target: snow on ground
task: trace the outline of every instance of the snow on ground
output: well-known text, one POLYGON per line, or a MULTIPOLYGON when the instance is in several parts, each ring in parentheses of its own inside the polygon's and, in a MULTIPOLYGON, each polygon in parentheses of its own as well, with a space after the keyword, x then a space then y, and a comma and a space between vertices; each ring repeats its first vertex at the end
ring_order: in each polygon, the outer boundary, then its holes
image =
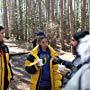
POLYGON ((75 57, 74 56, 72 53, 66 52, 65 54, 61 55, 59 55, 60 58, 66 61, 73 61, 75 57))
POLYGON ((15 56, 11 57, 10 61, 11 63, 12 69, 14 76, 14 80, 11 81, 9 90, 29 90, 30 86, 30 74, 27 73, 24 66, 25 61, 27 57, 27 55, 23 55, 19 56, 15 56))
POLYGON ((28 50, 17 47, 9 47, 10 54, 15 53, 25 53, 30 52, 28 50))
MULTIPOLYGON (((8 46, 10 54, 22 53, 26 53, 31 52, 26 49, 20 47, 14 43, 4 43, 8 46)), ((25 45, 25 47, 26 47, 26 46, 25 45)))

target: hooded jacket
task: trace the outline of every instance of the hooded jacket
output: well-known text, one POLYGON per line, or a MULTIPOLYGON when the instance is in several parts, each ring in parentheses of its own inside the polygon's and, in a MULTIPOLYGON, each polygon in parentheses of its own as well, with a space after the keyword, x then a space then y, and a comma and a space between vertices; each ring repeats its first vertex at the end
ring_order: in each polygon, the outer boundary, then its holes
POLYGON ((90 35, 85 36, 82 40, 81 38, 80 43, 78 47, 78 50, 77 50, 80 56, 81 56, 81 60, 83 64, 82 65, 82 66, 79 70, 71 79, 67 84, 65 88, 62 90, 90 90, 90 79, 89 81, 90 75, 90 35))
MULTIPOLYGON (((38 50, 39 46, 37 46, 31 51, 30 56, 31 58, 30 59, 25 61, 25 67, 27 72, 31 74, 30 85, 30 90, 40 90, 38 89, 40 82, 40 80, 42 67, 39 67, 35 64, 38 59, 39 61, 38 50), (38 87, 36 87, 37 85, 38 87)), ((51 85, 51 90, 60 90, 60 88, 62 84, 61 85, 62 75, 57 72, 58 66, 58 64, 53 64, 52 58, 50 61, 50 71, 51 85)), ((48 46, 48 47, 50 50, 51 58, 59 56, 58 55, 58 54, 52 47, 48 46)))

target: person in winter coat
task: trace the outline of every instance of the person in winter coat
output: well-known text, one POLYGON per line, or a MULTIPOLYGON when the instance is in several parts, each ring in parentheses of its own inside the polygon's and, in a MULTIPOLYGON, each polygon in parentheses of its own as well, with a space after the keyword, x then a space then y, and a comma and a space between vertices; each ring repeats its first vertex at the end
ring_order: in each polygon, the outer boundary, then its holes
POLYGON ((63 88, 67 83, 75 74, 80 68, 82 65, 82 63, 80 59, 81 59, 81 58, 77 51, 77 48, 80 42, 80 39, 84 38, 85 36, 89 34, 89 32, 87 31, 81 31, 74 33, 72 36, 71 43, 73 51, 72 49, 73 53, 74 56, 75 54, 75 58, 72 62, 64 61, 61 63, 64 65, 71 70, 65 74, 63 80, 63 88))
POLYGON ((31 74, 30 85, 30 90, 61 90, 62 83, 61 79, 62 81, 62 75, 57 72, 58 66, 57 60, 58 56, 58 54, 49 44, 48 46, 48 41, 46 37, 42 35, 43 36, 39 36, 38 39, 38 45, 33 49, 25 62, 25 68, 27 72, 31 74), (42 60, 43 62, 42 66, 41 64, 40 66, 40 62, 38 61, 42 60))
POLYGON ((71 40, 71 44, 73 49, 73 55, 75 55, 75 58, 72 62, 71 68, 72 74, 71 72, 71 77, 79 70, 82 65, 82 63, 80 59, 81 59, 81 58, 77 51, 77 48, 80 42, 80 39, 84 38, 86 35, 89 35, 89 32, 87 31, 81 31, 74 33, 71 40))
POLYGON ((78 51, 77 49, 78 53, 81 57, 80 61, 82 62, 82 66, 77 72, 71 79, 67 84, 65 88, 62 90, 90 90, 90 79, 89 81, 90 75, 90 35, 85 36, 83 39, 82 38, 78 47, 78 51))
POLYGON ((33 47, 33 48, 37 46, 37 42, 38 36, 45 36, 44 32, 40 31, 36 33, 36 35, 32 41, 33 47))
POLYGON ((0 28, 0 90, 7 90, 9 86, 10 81, 12 77, 11 68, 9 61, 9 51, 7 46, 5 45, 3 40, 4 36, 4 31, 5 31, 3 27, 1 25, 0 28))

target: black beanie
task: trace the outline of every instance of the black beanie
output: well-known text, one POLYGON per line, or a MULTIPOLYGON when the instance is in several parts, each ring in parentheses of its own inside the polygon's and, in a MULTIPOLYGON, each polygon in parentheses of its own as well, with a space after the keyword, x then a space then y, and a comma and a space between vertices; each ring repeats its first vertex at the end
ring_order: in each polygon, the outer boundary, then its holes
POLYGON ((73 36, 74 39, 79 42, 80 40, 81 39, 90 33, 88 32, 90 31, 81 31, 74 33, 73 36))
POLYGON ((40 31, 38 33, 37 31, 37 36, 45 36, 44 32, 40 31))

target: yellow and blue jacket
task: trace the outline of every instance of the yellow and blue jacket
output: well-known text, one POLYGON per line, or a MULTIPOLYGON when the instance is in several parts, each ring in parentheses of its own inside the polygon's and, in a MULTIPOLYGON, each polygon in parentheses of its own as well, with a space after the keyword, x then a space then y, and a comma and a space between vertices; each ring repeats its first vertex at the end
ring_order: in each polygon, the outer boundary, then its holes
POLYGON ((7 86, 7 88, 8 88, 11 77, 12 79, 11 68, 9 62, 9 51, 6 45, 0 45, 0 90, 5 90, 7 86))
MULTIPOLYGON (((37 45, 31 52, 28 60, 28 57, 27 60, 25 62, 25 68, 27 72, 31 74, 30 85, 30 90, 40 90, 38 88, 40 83, 39 80, 40 82, 41 72, 42 67, 38 67, 36 64, 36 63, 39 58, 38 54, 38 50, 39 46, 37 45)), ((48 48, 50 49, 51 58, 50 63, 50 71, 51 85, 51 90, 60 90, 62 85, 62 75, 57 72, 58 66, 58 64, 57 63, 53 64, 52 58, 54 57, 58 57, 58 53, 50 46, 48 44, 48 48)))

